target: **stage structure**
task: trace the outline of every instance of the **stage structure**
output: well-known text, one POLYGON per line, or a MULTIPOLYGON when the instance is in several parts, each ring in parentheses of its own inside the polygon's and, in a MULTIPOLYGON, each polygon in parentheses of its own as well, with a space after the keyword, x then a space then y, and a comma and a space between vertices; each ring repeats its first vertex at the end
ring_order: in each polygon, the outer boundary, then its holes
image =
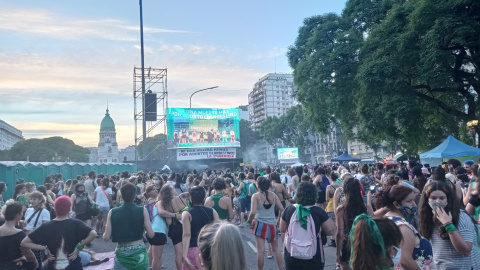
MULTIPOLYGON (((139 160, 138 153, 138 147, 141 141, 145 141, 153 136, 160 133, 167 134, 166 123, 166 110, 168 106, 167 75, 167 69, 150 68, 144 68, 143 72, 145 80, 145 90, 142 89, 142 68, 134 67, 133 78, 134 82, 133 86, 134 108, 134 114, 135 126, 134 130, 135 134, 135 145, 136 151, 135 158, 135 162, 139 160)), ((143 159, 147 159, 150 154, 156 150, 156 148, 147 153, 143 150, 143 159)), ((158 145, 166 145, 167 139, 165 135, 165 139, 160 139, 161 141, 155 142, 158 145)), ((149 139, 149 142, 154 142, 149 139)))

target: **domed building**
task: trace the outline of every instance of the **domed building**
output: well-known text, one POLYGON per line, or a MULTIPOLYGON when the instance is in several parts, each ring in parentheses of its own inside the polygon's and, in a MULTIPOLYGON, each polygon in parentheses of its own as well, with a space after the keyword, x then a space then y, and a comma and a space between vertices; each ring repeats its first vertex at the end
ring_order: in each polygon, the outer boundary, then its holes
POLYGON ((115 124, 109 113, 108 105, 107 107, 106 113, 103 119, 102 119, 100 127, 99 140, 97 151, 97 163, 118 163, 119 154, 118 145, 116 139, 116 135, 115 124))

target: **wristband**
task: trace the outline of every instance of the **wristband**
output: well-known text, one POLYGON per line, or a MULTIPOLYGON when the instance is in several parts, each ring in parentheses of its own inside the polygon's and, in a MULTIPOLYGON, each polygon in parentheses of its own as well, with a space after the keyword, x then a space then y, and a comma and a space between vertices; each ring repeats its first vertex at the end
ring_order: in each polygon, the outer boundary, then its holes
POLYGON ((449 222, 444 223, 441 225, 445 227, 447 225, 452 223, 450 220, 449 222))
POLYGON ((80 243, 79 242, 76 246, 77 250, 81 251, 82 250, 84 249, 84 245, 83 245, 80 243))
POLYGON ((472 195, 469 200, 468 203, 472 204, 475 208, 476 207, 480 206, 480 197, 477 195, 472 195))
POLYGON ((443 226, 447 233, 449 233, 449 234, 457 230, 457 229, 453 223, 450 223, 448 224, 444 226, 443 226))

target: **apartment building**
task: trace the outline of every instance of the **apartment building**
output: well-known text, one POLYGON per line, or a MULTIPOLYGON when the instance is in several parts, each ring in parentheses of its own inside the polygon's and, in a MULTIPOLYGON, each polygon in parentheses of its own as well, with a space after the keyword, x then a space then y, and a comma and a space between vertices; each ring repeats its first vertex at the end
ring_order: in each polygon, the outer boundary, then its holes
POLYGON ((23 137, 22 135, 22 131, 21 131, 9 124, 1 120, 0 121, 0 150, 7 150, 11 148, 14 144, 25 139, 23 137))

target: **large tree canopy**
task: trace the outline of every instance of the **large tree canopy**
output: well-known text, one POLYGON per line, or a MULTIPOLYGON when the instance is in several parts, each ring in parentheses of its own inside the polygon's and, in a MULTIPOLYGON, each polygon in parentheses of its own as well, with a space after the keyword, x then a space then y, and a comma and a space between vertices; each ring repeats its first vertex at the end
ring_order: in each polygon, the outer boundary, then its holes
POLYGON ((359 129, 357 138, 371 145, 384 141, 397 141, 402 147, 414 151, 425 150, 439 143, 449 134, 459 135, 459 123, 478 118, 480 49, 480 2, 473 0, 349 0, 342 15, 328 14, 305 19, 295 43, 288 51, 289 62, 294 70, 295 82, 298 88, 297 98, 305 107, 307 119, 311 121, 318 132, 325 133, 329 130, 324 121, 334 117, 339 120, 347 138, 352 137, 351 129, 355 126, 359 129))
POLYGON ((12 148, 7 151, 2 151, 5 153, 0 156, 3 160, 26 161, 28 156, 29 161, 34 162, 46 162, 59 161, 63 162, 67 161, 76 162, 88 162, 89 159, 88 154, 90 153, 89 149, 77 145, 71 140, 60 137, 48 137, 50 138, 38 139, 29 139, 15 143, 12 148))

